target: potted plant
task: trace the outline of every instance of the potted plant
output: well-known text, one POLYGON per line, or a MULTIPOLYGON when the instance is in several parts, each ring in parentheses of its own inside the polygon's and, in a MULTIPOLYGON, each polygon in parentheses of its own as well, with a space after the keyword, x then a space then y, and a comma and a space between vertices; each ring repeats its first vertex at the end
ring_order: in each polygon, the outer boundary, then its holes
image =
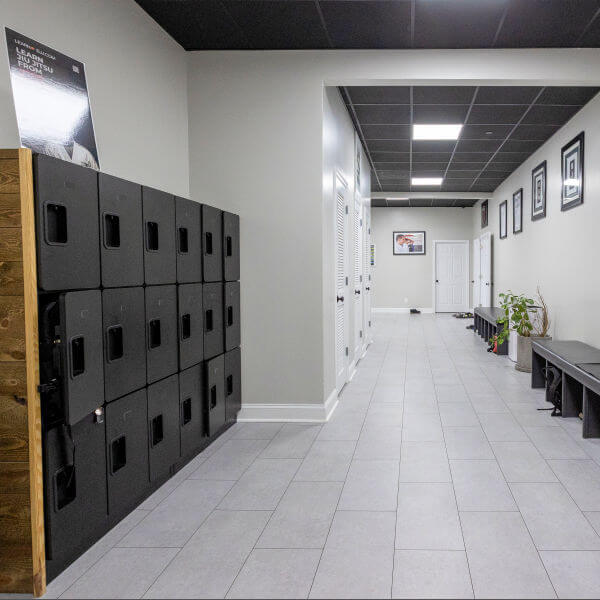
POLYGON ((518 371, 531 372, 532 348, 532 341, 536 339, 547 338, 550 324, 547 305, 538 287, 537 294, 538 303, 522 294, 515 294, 511 291, 499 294, 500 305, 505 315, 498 320, 498 324, 503 326, 496 339, 498 345, 504 342, 509 336, 511 330, 517 333, 517 361, 515 367, 518 371))

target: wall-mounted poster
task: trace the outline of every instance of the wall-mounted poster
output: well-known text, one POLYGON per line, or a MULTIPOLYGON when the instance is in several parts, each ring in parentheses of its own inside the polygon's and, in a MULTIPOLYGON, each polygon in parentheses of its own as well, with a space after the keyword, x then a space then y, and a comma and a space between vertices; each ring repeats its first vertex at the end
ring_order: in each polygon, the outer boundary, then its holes
POLYGON ((507 202, 505 199, 499 206, 499 238, 503 239, 507 237, 507 202))
POLYGON ((393 255, 423 255, 426 253, 425 238, 425 231, 406 231, 402 232, 393 232, 393 255))
POLYGON ((376 260, 376 249, 375 244, 371 244, 370 247, 370 266, 375 266, 376 260))
POLYGON ((6 38, 13 96, 21 144, 35 152, 42 153, 99 170, 98 155, 88 95, 84 64, 32 39, 6 28, 6 38))
POLYGON ((581 133, 564 146, 561 151, 562 177, 561 204, 561 210, 567 210, 583 203, 584 149, 584 132, 581 133))
POLYGON ((532 220, 536 220, 544 218, 546 215, 546 161, 544 161, 532 170, 532 194, 531 217, 532 220))
POLYGON ((523 207, 522 203, 523 193, 523 188, 521 188, 514 193, 512 198, 513 206, 513 233, 519 233, 523 231, 523 207))
POLYGON ((481 227, 482 229, 488 226, 488 211, 489 207, 488 200, 484 200, 481 205, 481 227))

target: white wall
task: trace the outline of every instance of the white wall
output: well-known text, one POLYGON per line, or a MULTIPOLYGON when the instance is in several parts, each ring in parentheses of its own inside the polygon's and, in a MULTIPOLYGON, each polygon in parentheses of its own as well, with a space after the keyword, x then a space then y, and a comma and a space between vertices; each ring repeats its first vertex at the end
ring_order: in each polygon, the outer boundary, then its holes
POLYGON ((372 208, 372 242, 376 244, 376 265, 373 271, 373 308, 422 308, 431 309, 433 305, 433 240, 472 240, 473 208, 408 208, 372 208), (418 256, 401 256, 393 255, 393 231, 425 230, 426 234, 426 255, 418 256))
POLYGON ((132 0, 55 0, 42 2, 38 0, 0 0, 1 49, 0 68, 0 147, 8 148, 20 146, 10 84, 4 37, 4 27, 8 27, 50 46, 85 63, 87 81, 102 171, 183 196, 189 196, 187 81, 185 51, 173 40, 132 0))
MULTIPOLYGON (((549 306, 554 336, 561 339, 578 339, 596 346, 600 345, 600 323, 597 318, 597 311, 600 304, 600 279, 598 268, 600 253, 600 237, 598 229, 600 222, 600 119, 600 95, 596 97, 540 148, 495 191, 489 207, 489 230, 493 235, 493 272, 494 294, 508 290, 533 296, 539 286, 549 306), (584 204, 564 212, 560 208, 561 180, 561 148, 581 131, 585 131, 584 184, 584 204), (547 218, 531 222, 531 170, 544 160, 547 160, 547 218), (523 187, 523 233, 512 234, 512 193, 523 187), (499 240, 499 203, 508 199, 508 238, 499 240)), ((474 236, 480 233, 480 206, 473 213, 474 236)))

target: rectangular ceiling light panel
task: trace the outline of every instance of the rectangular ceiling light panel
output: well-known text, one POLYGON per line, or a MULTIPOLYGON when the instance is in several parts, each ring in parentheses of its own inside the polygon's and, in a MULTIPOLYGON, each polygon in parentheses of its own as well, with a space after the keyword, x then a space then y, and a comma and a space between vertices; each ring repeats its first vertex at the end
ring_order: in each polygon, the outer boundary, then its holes
POLYGON ((455 140, 459 137, 463 124, 413 124, 413 140, 455 140))
POLYGON ((441 185, 443 181, 443 177, 412 177, 411 182, 412 186, 432 186, 441 185))

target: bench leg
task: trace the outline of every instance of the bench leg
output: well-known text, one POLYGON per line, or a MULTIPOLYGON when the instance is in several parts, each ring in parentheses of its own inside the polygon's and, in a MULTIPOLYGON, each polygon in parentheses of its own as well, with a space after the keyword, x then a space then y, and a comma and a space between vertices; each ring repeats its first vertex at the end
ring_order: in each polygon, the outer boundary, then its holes
POLYGON ((583 438, 596 438, 600 437, 600 399, 596 394, 584 387, 583 392, 583 438))
POLYGON ((579 406, 582 399, 582 393, 583 393, 581 384, 567 375, 563 371, 562 388, 562 417, 577 417, 579 414, 579 406))
MULTIPOLYGON (((506 340, 499 345, 498 344, 497 353, 499 355, 508 355, 508 337, 506 340)), ((500 334, 503 330, 505 326, 504 323, 499 323, 497 326, 497 334, 500 335, 500 334)))
POLYGON ((543 388, 546 384, 544 375, 543 370, 546 366, 546 360, 534 351, 532 351, 532 378, 531 382, 532 388, 543 388))

